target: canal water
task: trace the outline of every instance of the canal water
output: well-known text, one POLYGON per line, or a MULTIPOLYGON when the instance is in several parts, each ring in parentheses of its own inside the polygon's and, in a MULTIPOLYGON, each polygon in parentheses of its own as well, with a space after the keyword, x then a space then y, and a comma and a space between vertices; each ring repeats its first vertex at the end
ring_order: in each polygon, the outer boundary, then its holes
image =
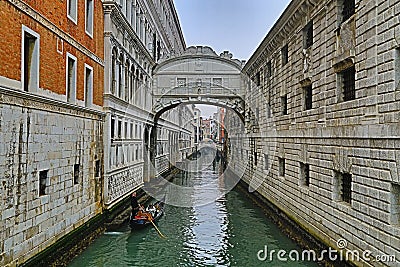
MULTIPOLYGON (((131 231, 128 225, 115 232, 107 232, 96 240, 80 255, 71 262, 70 267, 81 267, 158 266, 162 267, 185 266, 242 266, 319 266, 311 262, 279 261, 275 253, 272 261, 268 258, 261 262, 257 254, 262 258, 265 253, 258 251, 267 249, 268 254, 273 250, 284 250, 288 253, 293 250, 301 252, 300 248, 282 233, 263 211, 250 200, 246 196, 240 189, 235 188, 226 195, 207 205, 190 207, 177 207, 166 204, 165 213, 157 223, 158 228, 167 238, 161 238, 153 227, 135 231, 131 231)), ((219 164, 209 164, 209 160, 200 160, 201 167, 195 172, 181 172, 174 176, 174 183, 187 186, 205 183, 211 184, 219 180, 219 164)), ((204 198, 204 192, 199 191, 198 195, 194 193, 191 197, 195 203, 196 198, 204 198)))

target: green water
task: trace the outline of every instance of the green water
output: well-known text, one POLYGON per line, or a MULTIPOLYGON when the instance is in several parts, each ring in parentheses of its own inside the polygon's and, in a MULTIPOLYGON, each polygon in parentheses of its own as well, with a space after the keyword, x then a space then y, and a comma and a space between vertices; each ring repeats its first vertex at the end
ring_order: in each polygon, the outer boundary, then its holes
MULTIPOLYGON (((137 231, 131 231, 128 226, 123 227, 116 232, 107 232, 99 238, 68 266, 74 267, 87 266, 108 266, 112 267, 123 266, 158 266, 162 267, 175 266, 280 266, 318 266, 313 262, 290 262, 278 261, 275 256, 273 261, 268 260, 260 261, 256 254, 267 245, 270 252, 272 249, 289 251, 293 250, 302 251, 291 240, 282 234, 279 230, 260 209, 239 190, 235 189, 220 199, 205 206, 185 208, 166 205, 165 213, 157 223, 160 231, 168 238, 164 239, 160 238, 155 229, 151 227, 137 231)), ((202 170, 194 174, 181 173, 176 176, 174 182, 178 184, 195 184, 218 179, 218 175, 212 166, 206 166, 202 170)))

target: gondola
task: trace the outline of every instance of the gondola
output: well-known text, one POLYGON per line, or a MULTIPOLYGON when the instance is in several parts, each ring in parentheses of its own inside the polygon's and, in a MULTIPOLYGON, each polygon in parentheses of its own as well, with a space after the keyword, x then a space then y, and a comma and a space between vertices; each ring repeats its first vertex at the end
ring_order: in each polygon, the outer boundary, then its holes
POLYGON ((161 201, 159 201, 154 204, 152 204, 148 206, 142 211, 140 211, 134 216, 131 214, 129 223, 132 230, 133 229, 140 229, 144 228, 149 225, 152 225, 151 218, 153 222, 155 222, 161 217, 164 212, 164 203, 161 201))

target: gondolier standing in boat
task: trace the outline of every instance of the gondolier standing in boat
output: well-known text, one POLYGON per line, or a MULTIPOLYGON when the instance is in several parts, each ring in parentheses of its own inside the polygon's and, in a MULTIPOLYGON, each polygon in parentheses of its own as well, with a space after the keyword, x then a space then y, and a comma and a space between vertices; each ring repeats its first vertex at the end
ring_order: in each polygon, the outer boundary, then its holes
POLYGON ((139 210, 139 206, 136 196, 136 192, 133 192, 131 196, 131 203, 132 211, 132 215, 135 216, 139 210))

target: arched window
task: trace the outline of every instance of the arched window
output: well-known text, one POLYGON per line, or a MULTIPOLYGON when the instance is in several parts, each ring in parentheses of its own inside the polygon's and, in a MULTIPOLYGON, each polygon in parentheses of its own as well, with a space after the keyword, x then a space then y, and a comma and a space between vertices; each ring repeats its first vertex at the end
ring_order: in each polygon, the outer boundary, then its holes
POLYGON ((111 75, 111 93, 114 94, 115 94, 116 90, 116 74, 117 56, 117 49, 114 47, 112 50, 112 58, 111 75))
POLYGON ((140 73, 139 68, 136 69, 135 82, 135 86, 134 90, 135 98, 135 104, 138 104, 140 99, 140 73))
POLYGON ((143 98, 142 96, 143 100, 142 99, 143 103, 143 107, 145 108, 147 107, 148 97, 149 96, 147 90, 148 89, 147 86, 147 76, 144 76, 143 81, 143 98))
POLYGON ((127 58, 125 65, 124 74, 125 72, 125 82, 124 80, 125 85, 124 98, 127 102, 129 99, 129 84, 130 86, 129 77, 130 77, 129 73, 130 67, 129 69, 130 63, 128 59, 127 58))
POLYGON ((130 71, 130 103, 134 103, 135 95, 135 68, 133 64, 132 65, 130 71))
POLYGON ((129 23, 131 24, 131 20, 132 4, 132 0, 127 0, 126 7, 126 17, 129 23))
POLYGON ((118 77, 119 81, 118 90, 118 94, 117 94, 119 98, 122 98, 123 86, 123 62, 124 62, 123 58, 123 54, 121 53, 120 55, 118 64, 119 68, 118 77))
POLYGON ((120 0, 120 4, 122 11, 122 13, 125 13, 126 9, 126 5, 124 4, 126 4, 125 0, 120 0))

